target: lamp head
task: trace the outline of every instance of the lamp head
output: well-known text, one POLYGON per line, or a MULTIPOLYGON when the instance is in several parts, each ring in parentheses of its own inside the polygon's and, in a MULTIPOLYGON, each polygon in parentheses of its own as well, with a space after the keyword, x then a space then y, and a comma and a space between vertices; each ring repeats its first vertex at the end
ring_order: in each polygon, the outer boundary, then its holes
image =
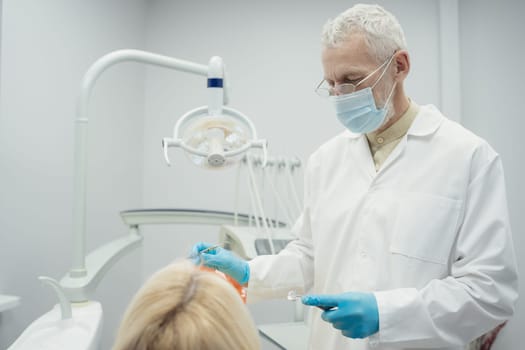
POLYGON ((249 119, 238 111, 224 106, 225 99, 224 88, 224 66, 221 57, 215 56, 210 59, 207 85, 209 105, 197 108, 187 113, 179 119, 174 128, 173 137, 163 139, 164 156, 169 166, 168 147, 179 147, 183 149, 191 161, 198 166, 215 169, 234 164, 242 158, 242 154, 252 147, 262 148, 266 159, 266 141, 257 139, 255 128, 249 119))
POLYGON ((227 107, 223 107, 221 116, 209 116, 208 111, 208 106, 203 106, 190 111, 180 118, 174 128, 173 138, 163 138, 164 157, 169 166, 168 147, 178 147, 183 149, 189 158, 195 165, 207 168, 219 168, 234 164, 241 159, 243 154, 251 148, 259 148, 263 150, 265 162, 267 141, 258 139, 255 128, 249 119, 237 110, 227 107))
POLYGON ((240 159, 241 155, 226 157, 226 153, 240 149, 248 143, 250 133, 246 127, 231 117, 222 115, 223 116, 212 116, 202 117, 191 121, 183 133, 182 140, 188 146, 208 154, 206 157, 200 156, 190 152, 185 152, 191 161, 196 165, 208 168, 217 168, 231 165, 240 159))

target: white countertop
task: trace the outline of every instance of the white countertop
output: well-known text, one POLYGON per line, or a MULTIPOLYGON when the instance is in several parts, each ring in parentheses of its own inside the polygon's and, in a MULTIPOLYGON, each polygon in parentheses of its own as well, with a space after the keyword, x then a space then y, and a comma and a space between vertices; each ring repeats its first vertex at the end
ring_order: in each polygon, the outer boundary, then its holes
POLYGON ((307 350, 309 332, 308 327, 302 320, 301 322, 279 323, 274 324, 258 325, 258 329, 262 336, 283 349, 290 350, 307 350))

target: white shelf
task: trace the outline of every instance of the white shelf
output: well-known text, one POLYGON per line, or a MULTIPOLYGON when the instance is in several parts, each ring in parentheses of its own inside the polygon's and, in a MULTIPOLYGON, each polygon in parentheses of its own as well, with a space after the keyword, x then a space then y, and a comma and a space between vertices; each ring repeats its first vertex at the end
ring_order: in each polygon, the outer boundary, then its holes
POLYGON ((2 312, 15 307, 19 304, 20 298, 16 296, 4 295, 0 294, 0 312, 2 312))

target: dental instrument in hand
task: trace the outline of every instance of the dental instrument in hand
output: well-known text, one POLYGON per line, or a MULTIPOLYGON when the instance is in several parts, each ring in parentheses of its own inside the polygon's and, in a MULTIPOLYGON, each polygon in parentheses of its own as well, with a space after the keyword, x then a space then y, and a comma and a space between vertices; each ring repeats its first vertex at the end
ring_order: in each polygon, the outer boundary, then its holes
POLYGON ((202 250, 198 253, 200 254, 206 253, 217 248, 222 247, 219 243, 218 245, 215 245, 202 250))
MULTIPOLYGON (((287 300, 292 301, 301 300, 302 302, 303 295, 299 294, 297 294, 295 290, 291 290, 288 292, 287 299, 287 300)), ((320 305, 308 304, 308 303, 304 305, 308 305, 315 306, 325 311, 330 310, 336 309, 338 308, 337 305, 320 305)))

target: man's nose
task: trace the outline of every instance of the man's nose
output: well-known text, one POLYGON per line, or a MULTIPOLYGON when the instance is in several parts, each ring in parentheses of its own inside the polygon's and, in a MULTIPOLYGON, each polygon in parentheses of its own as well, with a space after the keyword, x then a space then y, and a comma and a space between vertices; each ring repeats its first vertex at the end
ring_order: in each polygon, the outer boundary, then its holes
POLYGON ((339 96, 343 94, 341 91, 340 86, 340 84, 335 84, 332 89, 332 90, 334 96, 339 96))

